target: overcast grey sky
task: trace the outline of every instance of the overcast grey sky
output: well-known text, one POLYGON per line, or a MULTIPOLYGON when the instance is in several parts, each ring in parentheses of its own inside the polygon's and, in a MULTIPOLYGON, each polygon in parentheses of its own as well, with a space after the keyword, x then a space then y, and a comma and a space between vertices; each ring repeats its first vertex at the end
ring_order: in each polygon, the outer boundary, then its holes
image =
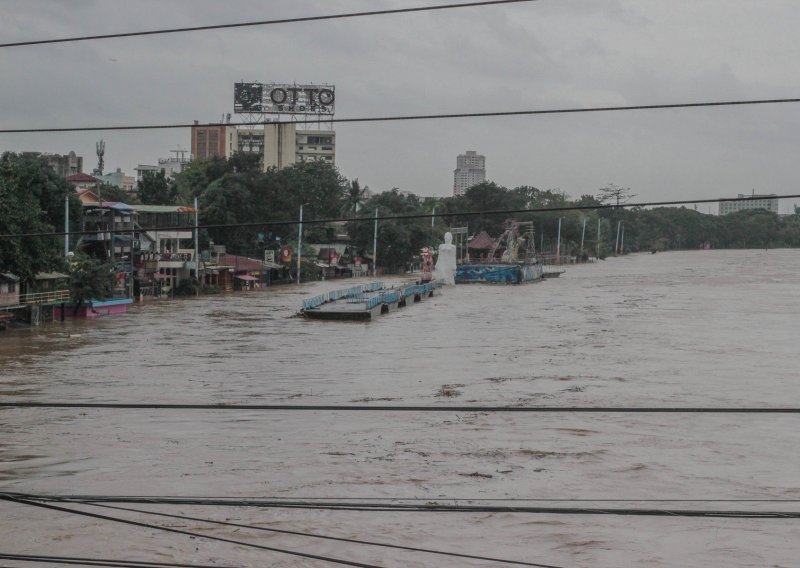
MULTIPOLYGON (((335 84, 337 117, 393 115, 799 97, 800 2, 793 0, 541 0, 508 5, 159 36, 1 49, 0 54, 0 105, 3 128, 215 121, 233 110, 233 83, 240 80, 335 84)), ((796 193, 800 104, 767 106, 337 125, 337 164, 342 174, 380 191, 396 187, 423 195, 451 195, 456 155, 471 148, 486 156, 488 178, 509 188, 523 184, 560 189, 575 197, 612 183, 631 188, 641 201, 728 196, 752 192, 796 193)), ((0 0, 0 36, 3 42, 170 27, 198 25, 448 3, 444 0, 136 0, 0 0)), ((106 141, 106 170, 120 167, 130 174, 138 163, 152 163, 178 147, 190 148, 189 130, 166 131, 0 135, 0 150, 64 153, 72 149, 84 156, 85 171, 95 166, 94 142, 101 137, 106 141)))

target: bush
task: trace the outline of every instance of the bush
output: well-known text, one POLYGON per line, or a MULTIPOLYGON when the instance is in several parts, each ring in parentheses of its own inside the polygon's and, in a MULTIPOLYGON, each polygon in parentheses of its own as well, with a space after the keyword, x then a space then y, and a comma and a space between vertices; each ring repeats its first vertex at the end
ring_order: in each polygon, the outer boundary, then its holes
POLYGON ((188 279, 180 282, 178 286, 175 287, 174 292, 174 296, 194 296, 198 294, 199 287, 197 281, 193 279, 188 279))

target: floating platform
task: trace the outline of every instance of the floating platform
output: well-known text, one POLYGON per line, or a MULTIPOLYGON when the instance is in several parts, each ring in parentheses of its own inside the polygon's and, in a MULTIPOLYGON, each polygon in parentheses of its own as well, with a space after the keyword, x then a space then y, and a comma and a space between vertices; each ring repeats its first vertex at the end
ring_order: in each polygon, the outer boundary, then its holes
POLYGON ((537 281, 543 279, 543 266, 537 263, 470 263, 459 265, 456 270, 455 279, 456 284, 473 283, 517 284, 537 281))
POLYGON ((380 315, 394 311, 433 296, 438 293, 442 285, 441 280, 422 284, 411 284, 390 288, 386 288, 384 284, 380 282, 344 289, 336 290, 304 300, 301 315, 313 319, 358 321, 369 320, 380 315))

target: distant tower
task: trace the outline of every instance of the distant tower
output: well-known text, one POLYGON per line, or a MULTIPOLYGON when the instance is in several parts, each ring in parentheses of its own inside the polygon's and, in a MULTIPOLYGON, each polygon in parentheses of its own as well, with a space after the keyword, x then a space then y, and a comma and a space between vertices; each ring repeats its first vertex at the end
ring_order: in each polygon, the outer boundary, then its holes
POLYGON ((104 163, 105 144, 102 139, 96 143, 96 151, 98 159, 98 165, 92 174, 96 175, 103 175, 104 163))
POLYGON ((486 178, 485 163, 485 156, 477 154, 476 151, 469 150, 457 157, 457 167, 454 171, 454 179, 453 192, 454 196, 458 196, 463 195, 468 188, 478 184, 484 182, 486 178))

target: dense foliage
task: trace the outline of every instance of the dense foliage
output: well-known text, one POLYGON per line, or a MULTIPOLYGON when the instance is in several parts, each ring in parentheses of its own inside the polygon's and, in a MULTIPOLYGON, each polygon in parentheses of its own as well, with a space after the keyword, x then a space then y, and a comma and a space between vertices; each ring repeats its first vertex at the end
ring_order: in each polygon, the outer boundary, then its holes
MULTIPOLYGON (((55 174, 42 158, 6 153, 0 157, 0 234, 19 234, 64 231, 65 199, 68 198, 71 219, 78 219, 80 214, 80 203, 71 185, 55 174)), ((63 255, 63 237, 32 236, 19 238, 3 238, 0 242, 0 271, 16 274, 24 281, 30 281, 37 272, 63 270, 65 266, 63 255)))
POLYGON ((93 257, 79 253, 70 261, 69 274, 69 282, 71 294, 71 299, 75 306, 76 312, 85 302, 94 298, 106 298, 111 296, 113 273, 111 265, 93 257))
MULTIPOLYGON (((436 246, 449 227, 467 227, 471 236, 485 230, 491 237, 500 235, 508 219, 534 222, 537 250, 554 254, 560 226, 561 254, 579 256, 583 237, 583 257, 599 254, 602 258, 614 252, 618 228, 625 252, 702 248, 738 248, 800 246, 798 215, 779 216, 760 209, 724 216, 704 214, 689 208, 595 208, 604 205, 624 204, 634 197, 629 188, 610 184, 574 200, 560 190, 521 186, 511 190, 490 181, 474 186, 458 197, 424 199, 396 188, 373 195, 356 180, 348 181, 329 165, 320 163, 303 163, 279 170, 260 171, 257 160, 247 155, 225 160, 196 161, 177 178, 178 199, 187 204, 198 195, 201 209, 201 224, 257 223, 261 221, 296 221, 300 207, 304 203, 304 220, 354 216, 369 219, 377 207, 379 217, 430 213, 435 209, 438 216, 432 225, 430 219, 389 219, 378 222, 378 265, 388 272, 402 271, 411 265, 423 246, 436 246), (492 211, 571 207, 578 205, 588 209, 533 213, 485 214, 492 211)), ((297 243, 296 225, 217 228, 207 231, 207 239, 226 244, 229 250, 257 254, 258 250, 278 243, 297 243)), ((350 221, 347 226, 352 243, 363 257, 372 258, 373 221, 350 221)), ((304 225, 304 242, 325 242, 329 236, 320 225, 304 225)))
MULTIPOLYGON (((383 219, 378 222, 378 265, 389 273, 408 269, 424 246, 436 246, 449 227, 467 227, 471 236, 483 231, 496 238, 509 219, 534 222, 537 251, 554 252, 560 226, 561 254, 579 255, 583 236, 583 256, 598 254, 602 257, 613 252, 618 229, 624 236, 624 252, 704 248, 800 247, 800 214, 780 216, 760 209, 723 216, 704 214, 689 208, 664 207, 649 209, 598 206, 623 204, 633 196, 629 189, 611 184, 574 200, 560 190, 524 186, 509 189, 488 181, 473 187, 458 197, 424 199, 397 188, 374 194, 356 180, 347 180, 332 166, 319 162, 299 163, 286 168, 262 171, 257 156, 237 155, 229 159, 196 160, 172 181, 159 174, 146 175, 138 190, 142 203, 191 205, 198 198, 201 224, 213 226, 201 232, 201 245, 225 244, 230 252, 260 257, 264 249, 297 243, 297 221, 301 204, 305 221, 348 217, 347 231, 359 255, 372 258, 374 224, 370 218, 377 208, 379 217, 415 215, 437 212, 437 218, 383 219), (557 208, 585 205, 586 210, 521 212, 526 209, 557 208), (512 214, 486 212, 516 209, 512 214)), ((80 204, 70 185, 53 173, 43 160, 5 153, 0 160, 0 233, 12 234, 59 231, 64 223, 64 197, 69 196, 71 220, 79 220, 80 204)), ((63 238, 34 237, 0 239, 0 271, 16 274, 29 281, 36 272, 63 268, 63 238)), ((330 242, 334 232, 329 223, 305 223, 304 242, 330 242)), ((99 190, 107 200, 135 202, 136 197, 104 184, 99 190)))
MULTIPOLYGON (((305 219, 338 218, 345 206, 350 185, 335 168, 321 162, 300 163, 283 169, 272 168, 263 172, 256 156, 238 155, 228 160, 216 159, 195 161, 176 178, 179 201, 189 206, 197 196, 202 225, 224 225, 251 224, 265 222, 297 221, 301 204, 305 219)), ((297 227, 293 225, 271 225, 266 224, 240 227, 217 227, 206 230, 203 239, 226 245, 228 250, 246 254, 254 254, 261 248, 279 243, 296 242, 297 227)), ((326 236, 324 230, 317 225, 306 225, 306 239, 323 240, 326 236)))
MULTIPOLYGON (((421 248, 432 243, 434 239, 430 221, 423 219, 388 219, 378 221, 377 242, 377 252, 378 266, 386 272, 393 273, 404 271, 419 253, 421 248)), ((374 215, 377 208, 378 217, 412 215, 422 212, 422 203, 418 197, 412 194, 400 192, 397 188, 374 195, 364 203, 362 214, 374 215)), ((354 245, 368 257, 372 258, 374 241, 374 222, 359 221, 349 223, 348 230, 354 245)))

